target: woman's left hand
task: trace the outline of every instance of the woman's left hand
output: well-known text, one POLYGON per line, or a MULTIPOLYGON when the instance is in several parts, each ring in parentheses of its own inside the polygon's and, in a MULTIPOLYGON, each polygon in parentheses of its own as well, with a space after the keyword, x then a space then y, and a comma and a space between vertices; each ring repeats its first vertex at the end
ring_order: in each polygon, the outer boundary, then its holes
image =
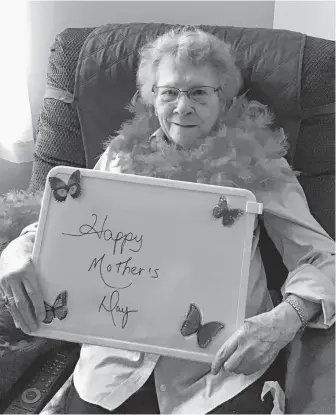
POLYGON ((223 345, 217 353, 212 363, 211 370, 213 374, 217 374, 223 366, 225 371, 248 375, 254 373, 263 367, 263 366, 272 362, 282 348, 292 341, 301 326, 301 322, 297 313, 291 305, 286 302, 283 302, 271 311, 246 319, 244 323, 223 345))

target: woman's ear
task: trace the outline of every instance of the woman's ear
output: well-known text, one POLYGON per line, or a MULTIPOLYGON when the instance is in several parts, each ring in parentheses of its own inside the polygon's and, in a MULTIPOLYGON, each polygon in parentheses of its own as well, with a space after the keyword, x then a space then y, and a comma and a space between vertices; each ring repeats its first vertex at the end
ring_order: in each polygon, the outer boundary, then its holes
POLYGON ((218 92, 218 95, 221 106, 225 106, 227 102, 228 98, 225 95, 225 94, 221 88, 218 92))

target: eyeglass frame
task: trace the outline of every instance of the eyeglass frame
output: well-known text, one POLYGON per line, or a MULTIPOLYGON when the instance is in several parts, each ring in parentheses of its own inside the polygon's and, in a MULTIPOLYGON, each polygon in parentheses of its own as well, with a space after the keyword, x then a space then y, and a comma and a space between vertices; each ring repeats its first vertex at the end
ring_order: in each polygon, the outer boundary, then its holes
POLYGON ((187 90, 180 90, 180 89, 176 87, 166 86, 161 86, 153 85, 152 89, 152 93, 155 94, 155 88, 161 88, 174 89, 179 91, 179 93, 175 100, 169 101, 169 103, 173 103, 177 101, 178 101, 179 97, 180 99, 181 93, 186 93, 188 97, 188 99, 196 103, 201 103, 199 102, 194 100, 194 99, 190 97, 189 92, 190 90, 200 88, 204 88, 204 87, 213 89, 215 93, 221 90, 221 86, 220 86, 216 88, 212 86, 209 86, 205 85, 192 87, 187 90))

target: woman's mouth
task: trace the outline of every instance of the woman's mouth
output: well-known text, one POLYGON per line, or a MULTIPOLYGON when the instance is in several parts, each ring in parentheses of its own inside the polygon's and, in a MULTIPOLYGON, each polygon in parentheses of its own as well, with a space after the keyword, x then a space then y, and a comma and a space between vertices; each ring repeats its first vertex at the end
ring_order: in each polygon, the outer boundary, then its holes
POLYGON ((175 125, 182 128, 193 128, 197 126, 195 125, 184 125, 176 123, 172 123, 175 125))

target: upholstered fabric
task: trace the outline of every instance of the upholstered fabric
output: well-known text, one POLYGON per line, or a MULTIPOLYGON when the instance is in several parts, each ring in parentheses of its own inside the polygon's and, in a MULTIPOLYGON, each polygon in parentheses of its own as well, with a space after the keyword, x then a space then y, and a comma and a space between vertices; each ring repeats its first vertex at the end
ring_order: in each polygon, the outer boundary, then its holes
MULTIPOLYGON (((68 102, 49 97, 51 94, 46 92, 38 122, 37 136, 32 175, 29 190, 34 191, 44 188, 46 177, 50 169, 57 165, 68 165, 78 167, 86 167, 85 159, 80 127, 75 106, 68 102)), ((75 73, 77 64, 78 56, 86 38, 93 28, 67 29, 57 36, 51 47, 46 82, 46 88, 50 87, 65 91, 73 95, 75 80, 75 73)))
MULTIPOLYGON (((173 26, 158 24, 144 24, 107 25, 97 28, 87 37, 80 54, 76 73, 75 96, 82 130, 87 166, 92 169, 97 156, 101 153, 101 142, 120 127, 121 122, 131 116, 125 108, 136 91, 135 77, 138 61, 138 49, 149 39, 159 35, 173 26)), ((300 115, 299 96, 301 77, 300 68, 305 37, 301 34, 274 30, 204 26, 203 29, 212 33, 233 45, 237 64, 241 70, 244 78, 244 87, 242 92, 249 90, 248 98, 258 100, 271 106, 283 121, 300 115)), ((295 141, 297 137, 291 136, 288 140, 295 141)))
POLYGON ((0 312, 0 374, 0 400, 12 386, 33 363, 38 357, 54 348, 59 347, 62 343, 61 341, 41 338, 26 335, 21 330, 16 328, 12 319, 8 311, 2 309, 0 312))

